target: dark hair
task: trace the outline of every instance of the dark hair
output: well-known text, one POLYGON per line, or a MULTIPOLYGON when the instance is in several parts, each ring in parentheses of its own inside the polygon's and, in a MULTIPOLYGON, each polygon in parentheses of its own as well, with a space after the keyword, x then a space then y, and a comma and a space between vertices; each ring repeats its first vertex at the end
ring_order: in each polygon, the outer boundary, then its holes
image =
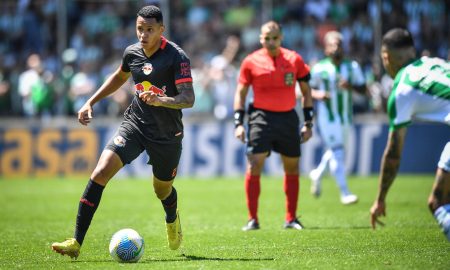
POLYGON ((163 21, 163 17, 160 8, 157 8, 159 7, 152 5, 148 5, 150 6, 145 6, 138 11, 137 16, 139 16, 148 19, 155 18, 158 23, 162 23, 163 21))
POLYGON ((408 30, 401 28, 396 28, 389 30, 383 37, 382 41, 382 45, 387 47, 389 49, 399 49, 411 47, 414 47, 414 42, 411 34, 408 30))

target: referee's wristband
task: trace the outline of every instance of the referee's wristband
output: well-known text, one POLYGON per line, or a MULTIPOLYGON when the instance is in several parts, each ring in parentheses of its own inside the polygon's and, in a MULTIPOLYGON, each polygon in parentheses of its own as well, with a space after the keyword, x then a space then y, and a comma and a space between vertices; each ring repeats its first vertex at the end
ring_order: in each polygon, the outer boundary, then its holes
POLYGON ((243 125, 245 112, 243 109, 238 109, 240 110, 235 110, 234 115, 234 120, 235 128, 241 125, 243 125))
POLYGON ((305 122, 311 122, 313 120, 314 116, 314 111, 312 107, 307 107, 303 108, 303 110, 304 118, 305 122))

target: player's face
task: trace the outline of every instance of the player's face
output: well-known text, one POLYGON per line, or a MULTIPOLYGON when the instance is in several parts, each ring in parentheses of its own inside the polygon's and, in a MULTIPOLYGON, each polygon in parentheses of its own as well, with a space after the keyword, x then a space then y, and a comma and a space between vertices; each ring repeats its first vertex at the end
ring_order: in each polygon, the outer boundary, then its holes
POLYGON ((138 16, 136 23, 136 30, 137 36, 144 50, 152 50, 159 47, 162 33, 164 32, 164 25, 157 22, 155 18, 148 19, 138 16))
POLYGON ((277 54, 279 49, 281 46, 282 39, 282 35, 280 31, 276 29, 272 29, 265 27, 267 28, 263 28, 263 29, 260 36, 260 42, 263 48, 266 48, 269 52, 270 54, 275 55, 277 54))
POLYGON ((330 39, 325 45, 325 54, 328 56, 337 60, 341 60, 343 57, 343 52, 342 41, 341 41, 337 38, 332 38, 334 39, 330 39))

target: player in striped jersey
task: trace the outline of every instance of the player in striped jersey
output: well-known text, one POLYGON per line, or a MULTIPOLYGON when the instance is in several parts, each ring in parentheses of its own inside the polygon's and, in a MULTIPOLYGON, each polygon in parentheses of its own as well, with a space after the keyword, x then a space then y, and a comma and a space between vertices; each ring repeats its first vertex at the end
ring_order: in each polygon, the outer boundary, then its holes
MULTIPOLYGON (((438 122, 450 125, 450 62, 437 58, 423 57, 417 60, 412 35, 405 29, 395 28, 385 34, 382 41, 381 56, 386 71, 394 80, 393 88, 389 97, 387 107, 390 129, 386 146, 382 160, 379 181, 379 191, 370 211, 372 228, 376 228, 376 223, 382 224, 378 218, 386 214, 386 200, 387 193, 397 174, 400 163, 407 127, 415 120, 438 122)), ((429 208, 449 241, 450 241, 450 140, 444 148, 437 166, 435 181, 428 202, 429 208)))
POLYGON ((344 58, 342 43, 342 35, 336 31, 329 31, 324 38, 324 50, 326 57, 315 65, 312 70, 310 84, 313 89, 312 95, 316 102, 317 116, 317 122, 321 137, 325 145, 325 151, 318 166, 310 172, 311 184, 311 192, 314 196, 319 197, 321 193, 321 179, 329 167, 331 175, 334 177, 340 190, 342 204, 351 204, 357 202, 358 197, 350 192, 347 183, 345 168, 345 144, 348 133, 351 127, 353 114, 352 105, 352 91, 356 91, 362 93, 366 93, 365 80, 362 70, 357 62, 344 58))

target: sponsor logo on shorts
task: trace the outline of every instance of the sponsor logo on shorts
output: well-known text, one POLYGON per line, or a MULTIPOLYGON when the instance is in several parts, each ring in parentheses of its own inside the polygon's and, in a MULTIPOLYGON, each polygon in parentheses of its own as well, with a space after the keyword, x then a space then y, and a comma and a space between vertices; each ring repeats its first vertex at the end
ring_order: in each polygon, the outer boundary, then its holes
POLYGON ((116 136, 113 140, 114 144, 120 147, 124 147, 126 142, 124 138, 121 136, 116 136))

